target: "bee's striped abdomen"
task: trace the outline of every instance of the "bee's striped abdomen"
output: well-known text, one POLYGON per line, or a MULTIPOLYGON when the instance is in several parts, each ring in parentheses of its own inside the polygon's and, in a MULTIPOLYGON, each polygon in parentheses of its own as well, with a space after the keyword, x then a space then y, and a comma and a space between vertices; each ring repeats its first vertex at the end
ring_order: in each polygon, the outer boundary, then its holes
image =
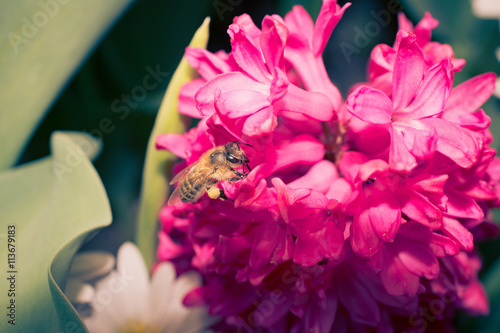
POLYGON ((180 190, 180 197, 182 202, 190 202, 192 201, 199 196, 199 192, 203 189, 203 184, 199 184, 193 187, 193 183, 190 177, 186 177, 186 178, 181 185, 180 190))

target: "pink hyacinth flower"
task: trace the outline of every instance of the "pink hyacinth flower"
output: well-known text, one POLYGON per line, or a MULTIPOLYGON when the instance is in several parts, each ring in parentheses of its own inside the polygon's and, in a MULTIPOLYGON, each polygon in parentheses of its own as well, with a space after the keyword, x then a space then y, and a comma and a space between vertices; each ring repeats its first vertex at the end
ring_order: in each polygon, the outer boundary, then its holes
POLYGON ((227 32, 231 35, 232 56, 242 71, 221 74, 208 82, 196 93, 197 106, 202 116, 209 116, 216 113, 226 122, 237 122, 239 118, 243 120, 242 133, 249 136, 255 136, 273 131, 277 124, 277 115, 282 114, 288 117, 296 117, 321 121, 329 121, 334 117, 332 101, 325 95, 318 92, 308 92, 290 83, 285 72, 283 53, 288 36, 288 29, 281 21, 267 15, 262 22, 262 29, 257 44, 255 36, 245 30, 247 25, 232 24, 227 32))
POLYGON ((446 59, 426 71, 422 52, 417 42, 415 34, 407 34, 401 41, 397 55, 393 77, 392 96, 388 96, 382 91, 365 86, 360 87, 350 94, 346 102, 348 111, 365 122, 377 125, 385 125, 391 136, 391 141, 389 151, 389 164, 392 170, 408 172, 414 169, 418 164, 418 159, 428 159, 436 150, 463 167, 469 167, 477 161, 478 152, 482 145, 482 137, 449 121, 442 119, 441 116, 452 87, 453 75, 450 59, 446 59))

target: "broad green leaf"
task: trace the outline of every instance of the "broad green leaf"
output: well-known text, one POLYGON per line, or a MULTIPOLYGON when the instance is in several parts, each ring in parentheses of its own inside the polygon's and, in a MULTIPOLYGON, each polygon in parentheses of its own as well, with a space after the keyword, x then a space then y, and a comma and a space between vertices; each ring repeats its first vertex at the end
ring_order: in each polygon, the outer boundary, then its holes
POLYGON ((61 292, 65 286, 65 279, 72 257, 86 237, 99 228, 108 225, 111 221, 111 212, 105 190, 97 173, 88 158, 94 156, 100 150, 100 143, 88 135, 76 133, 56 132, 51 137, 51 156, 0 173, 0 210, 2 214, 0 225, 1 244, 0 257, 4 258, 3 274, 14 278, 10 281, 3 277, 0 281, 4 314, 0 324, 0 332, 57 332, 62 331, 83 332, 85 329, 74 310, 61 292), (12 301, 15 306, 15 326, 9 323, 10 318, 5 316, 5 309, 12 301), (13 294, 7 295, 9 289, 13 289, 13 294))
MULTIPOLYGON (((136 232, 136 243, 149 267, 154 262, 157 240, 158 214, 161 208, 165 204, 168 191, 167 172, 177 157, 170 152, 157 150, 155 146, 156 136, 163 133, 183 133, 185 128, 177 109, 179 91, 184 84, 190 81, 197 75, 195 70, 183 58, 173 76, 167 89, 156 118, 155 123, 148 142, 142 181, 141 193, 136 232)), ((209 18, 207 18, 195 34, 190 44, 193 47, 206 47, 208 36, 209 18)))
POLYGON ((0 82, 0 100, 2 104, 0 112, 0 139, 2 146, 0 153, 0 170, 10 167, 15 163, 35 128, 76 69, 89 54, 103 34, 133 0, 18 0, 14 1, 1 1, 0 8, 0 82))

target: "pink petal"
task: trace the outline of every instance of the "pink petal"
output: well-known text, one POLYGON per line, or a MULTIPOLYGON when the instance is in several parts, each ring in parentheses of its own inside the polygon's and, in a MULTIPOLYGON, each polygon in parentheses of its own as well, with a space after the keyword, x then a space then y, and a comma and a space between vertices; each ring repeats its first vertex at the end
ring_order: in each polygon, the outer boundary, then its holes
POLYGON ((233 23, 237 25, 242 28, 245 32, 246 34, 254 44, 256 46, 258 45, 258 41, 260 37, 261 31, 255 24, 252 19, 247 13, 237 16, 233 19, 233 23))
POLYGON ((452 240, 444 236, 431 231, 428 227, 413 221, 403 224, 400 229, 398 234, 412 240, 413 241, 427 246, 439 257, 452 256, 456 255, 459 251, 458 245, 452 240))
POLYGON ((331 100, 327 96, 322 93, 316 92, 308 92, 292 84, 288 85, 288 93, 280 100, 275 103, 275 108, 280 111, 286 111, 301 114, 310 119, 321 121, 330 121, 334 116, 334 107, 331 100))
POLYGON ((266 16, 262 23, 262 33, 260 37, 260 46, 269 71, 273 73, 275 67, 284 68, 284 60, 283 55, 286 42, 288 35, 288 30, 285 25, 277 20, 273 19, 269 16, 266 16))
POLYGON ((314 54, 312 49, 313 31, 314 28, 313 23, 307 12, 300 6, 295 6, 293 10, 285 16, 285 21, 289 29, 290 33, 286 46, 285 57, 292 65, 306 90, 310 91, 321 92, 330 98, 333 104, 335 110, 340 109, 342 102, 342 97, 339 91, 329 78, 320 54, 314 54))
POLYGON ((396 61, 394 67, 392 97, 394 105, 394 110, 398 110, 408 106, 415 96, 415 94, 423 78, 425 65, 421 48, 418 45, 415 35, 411 33, 405 36, 404 32, 400 31, 397 35, 402 34, 402 38, 401 43, 397 52, 396 61))
POLYGON ((287 238, 286 231, 280 227, 277 223, 271 220, 263 222, 259 229, 259 234, 262 236, 254 238, 249 260, 249 264, 252 269, 263 267, 269 264, 274 252, 278 247, 277 245, 281 242, 282 238, 287 238))
POLYGON ((443 224, 441 229, 444 234, 452 238, 459 243, 462 249, 466 251, 470 251, 474 248, 473 241, 473 236, 458 220, 444 216, 443 220, 443 224))
POLYGON ((388 293, 395 296, 409 295, 412 296, 416 295, 419 289, 420 284, 420 280, 418 276, 409 272, 406 267, 398 257, 394 254, 392 250, 387 249, 384 251, 383 262, 384 267, 381 272, 381 279, 384 286, 388 293))
POLYGON ((439 208, 435 206, 425 197, 413 191, 407 189, 403 189, 397 192, 397 197, 402 206, 401 209, 403 213, 413 220, 431 228, 435 230, 440 228, 443 219, 442 212, 439 208))
POLYGON ((408 270, 410 272, 418 276, 424 277, 428 279, 432 279, 436 278, 440 270, 439 262, 428 246, 411 242, 401 239, 394 246, 397 252, 397 255, 401 262, 408 270))
POLYGON ((254 114, 256 112, 269 106, 269 102, 267 100, 267 96, 257 91, 247 90, 233 90, 221 94, 216 100, 217 108, 222 116, 234 119, 235 118, 239 118, 254 114))
POLYGON ((471 113, 453 113, 449 114, 445 111, 442 118, 459 125, 473 131, 481 131, 487 129, 491 124, 491 119, 481 108, 477 112, 471 113))
POLYGON ((229 26, 228 33, 231 39, 232 54, 236 62, 241 68, 244 71, 250 75, 254 79, 259 82, 269 82, 271 79, 271 75, 263 61, 261 52, 249 39, 244 30, 236 24, 232 24, 229 26))
POLYGON ((301 37, 304 37, 305 45, 313 44, 312 43, 314 28, 314 23, 308 13, 303 7, 299 5, 295 5, 291 11, 287 13, 284 19, 287 26, 292 34, 300 34, 301 37))
POLYGON ((412 189, 416 190, 415 191, 432 194, 443 195, 444 191, 444 186, 449 177, 447 174, 441 175, 431 175, 423 173, 409 179, 412 189))
POLYGON ((474 137, 474 133, 443 119, 435 118, 429 118, 425 119, 421 119, 420 122, 429 128, 435 128, 438 140, 436 149, 444 155, 451 159, 460 166, 465 168, 469 168, 477 161, 479 153, 479 144, 474 137))
POLYGON ((448 199, 447 205, 448 209, 447 213, 452 216, 461 218, 476 219, 482 219, 484 216, 484 212, 480 207, 473 199, 457 190, 449 188, 445 188, 445 194, 447 195, 448 199))
POLYGON ((436 151, 438 138, 435 129, 432 127, 426 127, 425 124, 418 120, 408 120, 404 121, 393 122, 393 127, 396 132, 396 130, 402 135, 405 146, 412 155, 419 159, 428 159, 436 151))
POLYGON ((286 74, 279 68, 275 68, 275 74, 272 80, 269 95, 267 99, 269 103, 273 104, 283 98, 288 92, 288 87, 290 83, 286 74))
POLYGON ((324 0, 315 25, 314 30, 312 45, 313 54, 317 56, 322 53, 329 39, 332 32, 339 21, 342 17, 345 11, 352 3, 346 3, 342 8, 337 4, 337 0, 324 0))
POLYGON ((493 73, 486 73, 474 77, 453 88, 446 104, 443 117, 445 119, 454 118, 460 115, 473 113, 485 103, 490 98, 494 91, 496 75, 493 73))
POLYGON ((225 59, 204 49, 200 48, 187 47, 185 54, 186 59, 192 67, 197 69, 199 74, 206 80, 210 80, 219 74, 231 71, 232 68, 225 59))
POLYGON ((398 19, 398 30, 402 30, 408 32, 412 32, 413 30, 413 26, 412 22, 408 19, 404 13, 403 11, 399 12, 397 17, 398 19))
POLYGON ((366 122, 376 124, 386 124, 391 122, 393 107, 392 102, 386 94, 379 90, 365 86, 361 86, 349 95, 346 102, 346 107, 349 112, 355 116, 366 122))
POLYGON ((313 164, 323 159, 325 153, 325 149, 323 144, 315 138, 310 135, 302 134, 297 136, 290 141, 282 144, 276 147, 276 164, 273 168, 273 173, 288 166, 296 164, 313 164))
POLYGON ((468 285, 465 290, 462 302, 463 302, 463 307, 472 314, 479 315, 487 316, 490 311, 489 307, 488 296, 484 287, 477 279, 473 279, 468 285))
POLYGON ((389 153, 389 165, 392 170, 403 172, 409 172, 417 166, 417 162, 415 157, 411 154, 406 146, 405 141, 404 129, 397 126, 391 126, 391 138, 392 140, 389 153))
POLYGON ((369 197, 368 210, 368 217, 375 233, 383 240, 387 242, 393 241, 399 229, 401 221, 401 212, 399 203, 393 195, 387 192, 374 190, 367 196, 369 197))
POLYGON ((279 209, 284 221, 288 224, 290 222, 289 211, 290 207, 300 200, 303 199, 311 194, 311 190, 306 188, 302 189, 291 189, 286 186, 281 179, 277 178, 273 178, 271 181, 273 185, 277 191, 277 201, 279 209))
POLYGON ((260 83, 239 72, 232 72, 228 73, 222 74, 207 82, 198 92, 195 96, 197 107, 200 111, 200 114, 204 116, 209 116, 215 113, 215 95, 216 91, 220 91, 221 94, 235 90, 239 92, 243 95, 249 90, 251 91, 260 93, 267 96, 269 92, 268 86, 260 83))
POLYGON ((188 151, 192 150, 192 143, 188 140, 182 135, 178 134, 161 134, 156 137, 156 149, 163 149, 168 150, 183 159, 187 159, 188 155, 188 151))
POLYGON ((196 101, 194 97, 198 91, 203 85, 206 81, 202 78, 198 78, 184 85, 181 89, 179 95, 178 107, 179 113, 186 115, 193 118, 201 118, 200 113, 196 106, 196 101))
POLYGON ((431 39, 431 31, 437 27, 439 23, 439 21, 433 18, 429 12, 426 12, 420 22, 416 26, 413 31, 417 37, 417 40, 420 46, 423 46, 428 43, 431 39))
POLYGON ((377 78, 384 74, 389 73, 391 74, 391 81, 392 79, 392 73, 395 60, 396 56, 396 51, 391 47, 385 44, 379 44, 374 47, 371 53, 370 57, 370 61, 368 67, 368 77, 371 82, 376 78, 377 78))
POLYGON ((365 258, 369 258, 376 254, 382 245, 380 240, 378 236, 375 232, 370 219, 368 210, 365 210, 360 213, 355 215, 353 223, 351 225, 351 245, 354 252, 359 256, 365 258))
POLYGON ((305 175, 287 184, 292 189, 304 188, 308 188, 319 192, 324 194, 330 189, 330 185, 332 181, 339 178, 339 175, 335 166, 333 163, 327 160, 323 160, 313 165, 305 175))
POLYGON ((242 133, 248 136, 259 136, 264 134, 271 133, 276 127, 278 123, 277 117, 274 115, 272 107, 266 107, 251 115, 245 120, 243 128, 242 133))
POLYGON ((190 254, 194 250, 189 246, 183 246, 179 245, 171 239, 172 238, 161 230, 158 234, 159 240, 159 244, 157 248, 157 253, 158 259, 162 261, 166 261, 183 256, 190 254))
POLYGON ((425 74, 424 79, 416 92, 415 98, 408 107, 393 113, 396 120, 410 119, 417 119, 429 117, 442 113, 453 83, 453 73, 451 63, 449 58, 445 58, 442 62, 429 69, 429 71, 425 74))
POLYGON ((367 162, 363 164, 360 168, 358 173, 357 180, 362 181, 362 182, 366 181, 370 178, 377 178, 377 177, 385 174, 389 170, 388 163, 380 159, 375 159, 367 162))
POLYGON ((348 182, 353 185, 357 182, 359 171, 363 164, 369 161, 367 157, 363 154, 358 152, 352 151, 346 151, 343 155, 339 167, 340 171, 348 182))

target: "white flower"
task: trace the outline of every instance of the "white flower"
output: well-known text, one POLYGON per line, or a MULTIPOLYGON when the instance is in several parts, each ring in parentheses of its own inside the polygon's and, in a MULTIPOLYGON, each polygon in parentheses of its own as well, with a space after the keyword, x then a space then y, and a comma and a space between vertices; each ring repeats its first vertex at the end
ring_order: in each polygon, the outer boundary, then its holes
POLYGON ((89 303, 94 296, 94 289, 91 284, 92 281, 109 273, 115 265, 115 261, 114 256, 106 252, 100 251, 87 251, 79 254, 74 258, 69 272, 65 290, 65 294, 73 304, 82 304, 89 303))
MULTIPOLYGON (((472 0, 472 9, 475 16, 486 19, 496 19, 500 21, 500 0, 472 0)), ((497 98, 500 98, 500 78, 497 78, 496 82, 496 86, 494 94, 497 98)), ((496 57, 500 63, 500 46, 496 50, 496 57)))
POLYGON ((91 333, 124 332, 164 332, 173 333, 204 332, 206 327, 212 324, 216 318, 208 316, 204 307, 188 308, 183 305, 182 301, 187 292, 200 284, 200 276, 194 272, 190 272, 183 274, 176 279, 175 267, 170 263, 160 263, 150 280, 143 258, 134 244, 126 242, 120 248, 117 255, 117 268, 96 283, 94 295, 90 303, 92 310, 92 316, 83 318, 84 322, 91 333))
POLYGON ((472 0, 472 8, 475 16, 488 19, 500 19, 500 1, 496 0, 472 0))

